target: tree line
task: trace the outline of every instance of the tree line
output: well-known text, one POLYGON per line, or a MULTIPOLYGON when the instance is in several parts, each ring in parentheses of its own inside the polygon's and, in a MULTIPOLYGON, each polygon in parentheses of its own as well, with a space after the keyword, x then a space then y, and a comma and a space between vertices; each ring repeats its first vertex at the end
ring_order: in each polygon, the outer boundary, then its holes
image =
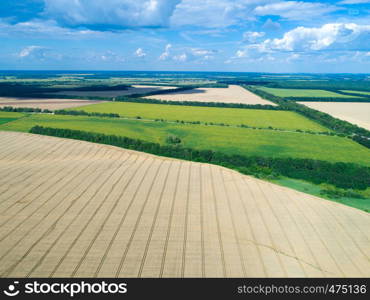
POLYGON ((52 111, 48 109, 33 108, 23 107, 18 107, 7 106, 0 108, 0 111, 9 112, 18 112, 33 113, 31 112, 40 113, 52 113, 52 111))
POLYGON ((92 112, 88 112, 80 110, 56 110, 55 109, 54 114, 59 115, 66 115, 81 116, 100 117, 119 118, 120 116, 119 114, 115 113, 106 113, 92 112))
POLYGON ((153 154, 199 162, 210 163, 219 165, 234 169, 246 174, 254 175, 258 177, 278 176, 281 175, 293 178, 306 180, 318 184, 324 183, 331 184, 339 188, 363 190, 370 186, 370 168, 351 163, 346 163, 340 162, 334 163, 318 160, 294 158, 278 158, 255 156, 229 155, 217 151, 209 150, 199 150, 185 147, 178 145, 162 145, 158 143, 154 143, 126 137, 81 131, 77 130, 63 129, 36 126, 30 129, 30 133, 82 140, 97 143, 106 144, 153 154))

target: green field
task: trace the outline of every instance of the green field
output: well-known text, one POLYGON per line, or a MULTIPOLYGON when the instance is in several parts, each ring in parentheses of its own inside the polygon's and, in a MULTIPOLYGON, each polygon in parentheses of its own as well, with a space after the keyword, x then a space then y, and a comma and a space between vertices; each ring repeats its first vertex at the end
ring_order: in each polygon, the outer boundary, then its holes
POLYGON ((318 185, 302 180, 284 177, 276 180, 272 180, 272 182, 276 183, 283 186, 287 187, 306 193, 322 198, 323 198, 357 208, 365 211, 370 212, 370 197, 367 195, 370 195, 370 187, 364 192, 362 192, 368 196, 364 199, 344 197, 336 198, 330 198, 320 193, 322 186, 318 185))
POLYGON ((22 113, 12 112, 4 112, 0 111, 0 125, 3 124, 13 121, 22 117, 26 115, 22 113))
POLYGON ((363 91, 347 90, 341 90, 341 92, 352 93, 362 95, 369 95, 370 97, 370 92, 363 91))
POLYGON ((193 122, 194 121, 221 123, 232 125, 238 125, 242 124, 254 127, 260 127, 265 128, 270 127, 289 130, 308 130, 321 132, 330 130, 294 112, 266 110, 227 108, 201 107, 154 104, 131 103, 125 102, 105 102, 107 103, 94 104, 70 110, 82 110, 87 112, 112 113, 117 113, 124 117, 129 117, 134 118, 138 116, 143 118, 152 120, 159 119, 174 121, 181 120, 193 122))
POLYGON ((370 165, 369 155, 370 151, 349 139, 340 137, 268 130, 258 130, 234 127, 229 127, 183 124, 137 120, 73 116, 33 114, 26 117, 0 126, 0 130, 27 131, 35 125, 58 128, 64 128, 124 136, 164 144, 167 136, 171 134, 180 137, 184 146, 196 149, 206 149, 217 150, 227 154, 253 155, 271 157, 286 157, 319 159, 334 162, 342 161, 370 165))
POLYGON ((334 92, 324 90, 312 89, 288 89, 274 88, 262 87, 258 87, 258 89, 279 97, 308 97, 313 98, 311 97, 324 98, 353 98, 356 96, 339 94, 334 92))

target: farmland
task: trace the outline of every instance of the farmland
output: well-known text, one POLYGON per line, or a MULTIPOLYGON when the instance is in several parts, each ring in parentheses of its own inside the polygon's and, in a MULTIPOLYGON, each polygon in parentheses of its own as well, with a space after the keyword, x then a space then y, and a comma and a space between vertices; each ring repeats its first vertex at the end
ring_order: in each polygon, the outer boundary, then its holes
POLYGON ((86 106, 79 108, 75 108, 75 110, 82 110, 87 112, 112 113, 117 113, 124 117, 134 118, 138 116, 150 120, 161 119, 172 121, 181 120, 192 122, 200 121, 203 123, 222 123, 232 125, 238 125, 242 124, 250 126, 261 127, 266 128, 270 126, 274 128, 293 130, 299 129, 323 132, 329 130, 322 126, 293 112, 269 110, 243 109, 225 108, 205 107, 183 106, 155 104, 149 104, 117 102, 108 102, 104 103, 86 106))
POLYGON ((198 88, 179 92, 175 92, 168 94, 164 94, 144 97, 151 99, 157 99, 171 101, 188 101, 211 102, 236 103, 251 104, 276 105, 269 101, 265 100, 258 96, 239 86, 235 85, 229 85, 228 88, 198 88))
POLYGON ((214 126, 182 124, 141 120, 134 120, 71 116, 47 115, 34 114, 29 116, 0 126, 0 130, 28 131, 35 125, 57 128, 68 128, 129 137, 164 144, 168 135, 174 135, 180 137, 184 146, 199 149, 213 149, 228 154, 255 155, 270 157, 287 157, 319 159, 334 162, 340 161, 347 162, 353 162, 365 165, 370 165, 369 156, 369 150, 350 140, 342 137, 269 130, 259 130, 235 127, 214 126))
POLYGON ((143 94, 156 91, 167 90, 175 89, 175 87, 167 86, 134 85, 123 90, 116 90, 94 91, 69 91, 67 90, 58 92, 50 93, 47 94, 57 95, 78 96, 86 97, 84 96, 91 97, 111 97, 124 96, 136 94, 143 94))
POLYGON ((0 111, 0 125, 3 124, 16 120, 24 116, 25 116, 25 114, 14 112, 4 112, 0 111))
POLYGON ((309 107, 329 114, 335 117, 349 122, 370 130, 370 103, 345 103, 339 102, 341 103, 331 102, 302 102, 300 103, 309 107))
POLYGON ((259 89, 279 97, 294 97, 305 98, 303 97, 312 98, 353 98, 354 96, 349 95, 345 95, 326 90, 306 89, 287 89, 275 88, 263 87, 259 87, 259 89))
POLYGON ((1 174, 0 206, 2 217, 0 228, 0 277, 328 277, 368 277, 370 268, 368 250, 370 246, 369 215, 361 211, 243 175, 221 167, 158 157, 138 152, 84 142, 12 132, 0 132, 1 174))
POLYGON ((0 97, 0 107, 8 106, 17 107, 37 108, 53 110, 70 108, 83 106, 86 105, 90 105, 96 103, 100 103, 103 101, 90 101, 86 100, 66 99, 59 99, 37 98, 24 98, 4 97, 0 97))

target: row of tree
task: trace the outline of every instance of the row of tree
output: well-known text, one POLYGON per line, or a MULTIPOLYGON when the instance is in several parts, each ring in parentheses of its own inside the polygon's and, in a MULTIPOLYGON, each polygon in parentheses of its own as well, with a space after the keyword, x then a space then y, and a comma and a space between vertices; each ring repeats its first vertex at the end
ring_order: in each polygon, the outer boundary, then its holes
POLYGON ((88 112, 80 110, 56 110, 55 109, 54 114, 59 115, 67 115, 82 116, 101 117, 119 118, 120 116, 119 114, 115 113, 106 113, 92 112, 88 112))
POLYGON ((235 169, 244 173, 259 176, 274 175, 282 175, 293 178, 306 180, 317 184, 326 183, 334 185, 341 188, 364 189, 370 186, 370 168, 350 163, 331 163, 324 161, 308 159, 288 158, 278 158, 251 156, 229 155, 211 150, 197 150, 176 145, 180 140, 168 145, 163 145, 125 137, 67 129, 47 128, 48 127, 35 126, 30 131, 31 133, 75 139, 116 146, 164 156, 178 158, 193 161, 216 164, 235 169))
POLYGON ((47 109, 34 108, 24 107, 18 107, 7 106, 0 108, 0 111, 11 112, 17 112, 34 113, 52 113, 52 111, 47 109))

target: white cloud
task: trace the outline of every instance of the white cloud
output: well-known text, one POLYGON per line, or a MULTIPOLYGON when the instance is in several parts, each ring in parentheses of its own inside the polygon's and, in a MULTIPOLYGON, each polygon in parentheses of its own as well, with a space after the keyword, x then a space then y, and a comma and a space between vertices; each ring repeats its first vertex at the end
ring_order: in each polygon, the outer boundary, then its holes
POLYGON ((142 48, 138 48, 134 53, 134 55, 140 58, 142 58, 146 56, 147 55, 142 48))
MULTIPOLYGON (((175 11, 171 17, 170 22, 173 26, 180 26, 189 25, 207 28, 224 28, 236 25, 242 25, 248 22, 253 22, 260 16, 273 15, 277 15, 290 20, 305 20, 326 15, 331 12, 342 9, 334 5, 315 2, 293 1, 271 0, 205 0, 201 1, 197 0, 182 0, 176 7, 175 11)), ((280 24, 270 24, 277 26, 280 24)))
POLYGON ((28 46, 24 48, 19 52, 18 57, 23 58, 27 57, 40 50, 44 49, 44 47, 38 46, 28 46))
POLYGON ((349 49, 352 47, 370 47, 368 40, 370 32, 370 25, 359 25, 352 23, 345 24, 343 23, 335 23, 331 24, 326 24, 321 27, 316 28, 298 27, 284 34, 284 36, 280 39, 268 39, 259 45, 261 49, 292 51, 298 50, 302 51, 313 50, 321 50, 329 48, 344 48, 349 49))
POLYGON ((365 61, 370 49, 369 39, 370 33, 370 25, 361 25, 350 23, 336 23, 332 24, 326 24, 321 27, 298 27, 285 33, 282 38, 267 39, 259 43, 248 44, 238 49, 234 55, 228 61, 235 62, 241 60, 249 62, 261 62, 272 61, 289 62, 299 61, 326 62, 341 61, 344 63, 350 61, 365 61))
POLYGON ((167 44, 163 53, 160 55, 159 60, 165 60, 169 57, 170 53, 170 50, 172 46, 171 44, 167 44))
POLYGON ((246 57, 247 53, 247 51, 245 50, 237 50, 236 55, 235 53, 236 58, 239 58, 246 57))
POLYGON ((171 18, 171 24, 175 26, 192 25, 207 28, 223 28, 241 23, 245 23, 247 21, 254 20, 254 16, 251 14, 256 5, 273 2, 277 0, 201 0, 203 1, 195 0, 182 0, 180 4, 176 8, 171 18))
POLYGON ((189 55, 191 59, 195 59, 199 62, 202 63, 205 61, 211 60, 214 59, 214 55, 218 52, 215 50, 210 50, 198 48, 191 48, 189 52, 189 55))
POLYGON ((17 53, 14 55, 18 58, 24 60, 46 61, 57 61, 62 59, 63 55, 53 49, 42 46, 34 45, 30 45, 32 46, 27 46, 22 49, 17 53))
POLYGON ((176 61, 183 62, 185 62, 187 59, 187 55, 186 53, 182 53, 182 54, 177 55, 172 58, 176 61))
POLYGON ((268 5, 257 6, 254 10, 254 14, 260 16, 273 15, 277 15, 290 20, 302 20, 309 19, 327 14, 331 12, 341 9, 335 6, 321 3, 306 2, 298 1, 279 1, 281 2, 266 4, 268 5))
POLYGON ((140 1, 126 0, 45 0, 45 8, 44 15, 57 20, 59 23, 70 26, 77 26, 81 25, 99 27, 99 29, 103 29, 119 27, 161 27, 166 25, 176 6, 182 0, 144 0, 140 1))
POLYGON ((243 33, 243 40, 249 42, 255 42, 259 39, 263 37, 266 34, 263 32, 258 32, 248 31, 243 33))

